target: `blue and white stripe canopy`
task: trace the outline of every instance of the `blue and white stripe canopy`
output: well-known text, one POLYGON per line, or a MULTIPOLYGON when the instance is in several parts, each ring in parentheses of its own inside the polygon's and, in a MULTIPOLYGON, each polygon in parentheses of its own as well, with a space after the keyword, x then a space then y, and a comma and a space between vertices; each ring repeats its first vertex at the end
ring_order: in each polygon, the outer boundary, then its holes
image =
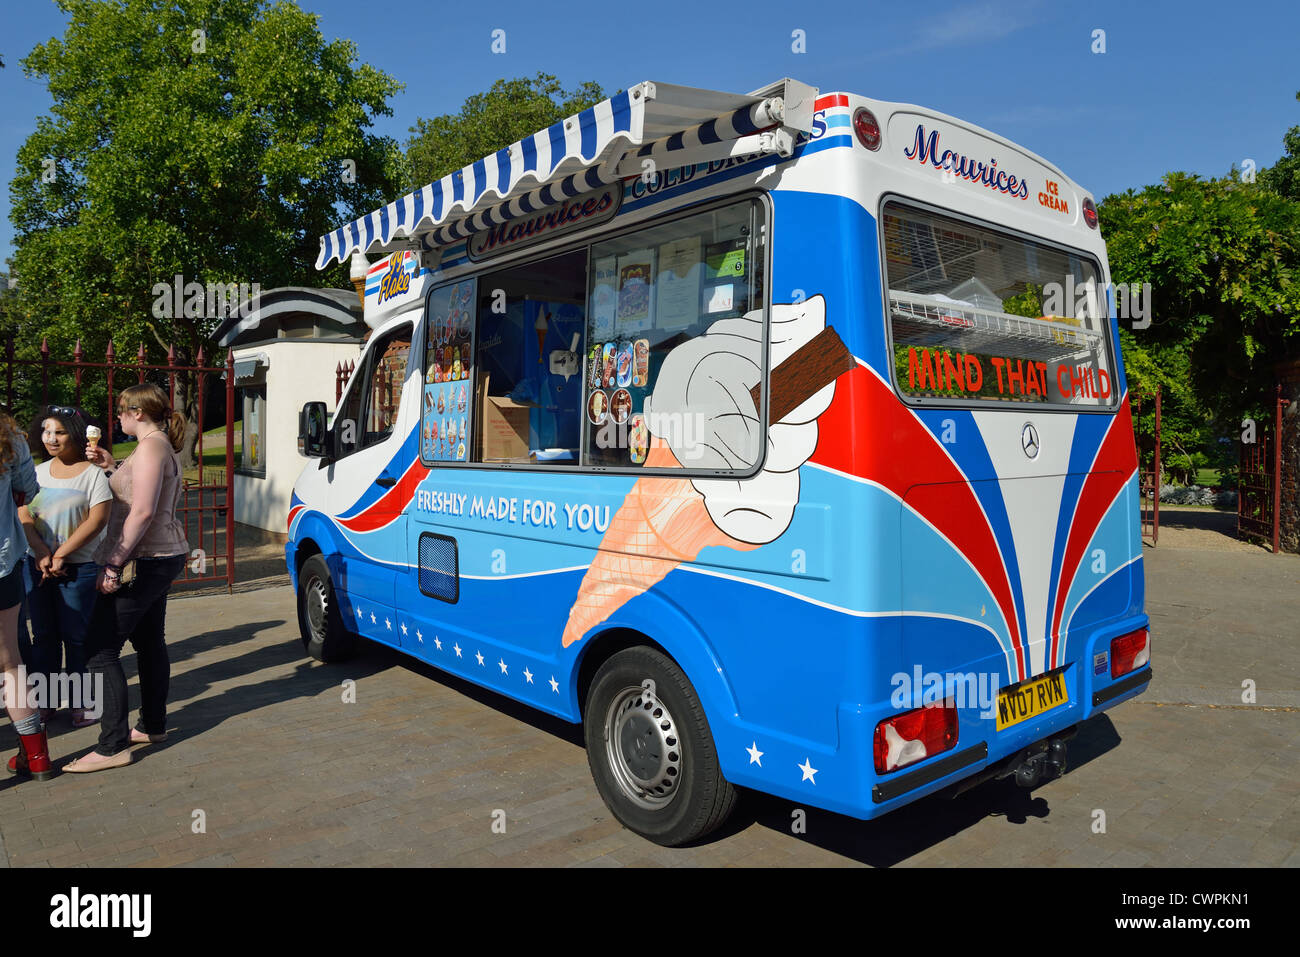
POLYGON ((730 144, 745 142, 744 150, 768 149, 785 151, 792 140, 758 139, 764 130, 809 131, 816 89, 786 78, 752 94, 738 95, 646 81, 428 185, 321 237, 321 248, 315 267, 321 270, 335 260, 343 262, 354 253, 390 252, 397 248, 432 249, 642 171, 641 161, 649 157, 662 169, 695 161, 699 151, 725 156, 730 144))

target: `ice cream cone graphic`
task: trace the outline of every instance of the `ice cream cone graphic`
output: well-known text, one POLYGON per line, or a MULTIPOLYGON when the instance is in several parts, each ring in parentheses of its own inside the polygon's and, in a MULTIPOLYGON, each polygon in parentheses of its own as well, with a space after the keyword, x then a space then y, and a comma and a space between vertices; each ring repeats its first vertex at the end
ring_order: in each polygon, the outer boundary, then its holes
MULTIPOLYGON (((824 327, 824 299, 816 297, 803 303, 773 307, 770 346, 771 363, 767 452, 760 474, 744 480, 674 478, 660 474, 639 477, 612 518, 596 554, 581 583, 561 638, 564 648, 574 644, 632 599, 654 587, 683 562, 691 562, 710 544, 748 551, 775 540, 789 526, 798 497, 798 470, 816 447, 816 418, 829 407, 836 377, 852 368, 855 362, 834 331, 824 327)), ((761 377, 761 313, 742 318, 721 320, 704 335, 679 346, 665 359, 654 393, 646 402, 646 419, 654 436, 643 467, 648 469, 692 466, 706 469, 751 467, 758 456, 759 384, 761 377), (697 434, 665 409, 690 409, 706 422, 697 434)))
MULTIPOLYGON (((703 496, 694 489, 691 480, 645 476, 638 479, 611 519, 596 556, 581 584, 562 637, 563 647, 571 645, 632 598, 650 589, 681 563, 693 560, 708 545, 724 545, 744 551, 758 546, 737 540, 718 529, 710 518, 703 496)), ((656 440, 649 451, 643 467, 651 468, 681 467, 670 449, 656 440)))

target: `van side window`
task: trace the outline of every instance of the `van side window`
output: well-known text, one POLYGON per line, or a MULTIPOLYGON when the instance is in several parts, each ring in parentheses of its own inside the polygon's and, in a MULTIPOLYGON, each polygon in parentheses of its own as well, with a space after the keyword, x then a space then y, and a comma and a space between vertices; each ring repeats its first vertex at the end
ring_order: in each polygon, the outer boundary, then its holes
POLYGON ((764 211, 759 199, 745 199, 644 227, 559 254, 470 276, 431 289, 426 301, 420 435, 422 462, 605 468, 682 467, 715 473, 749 471, 762 455, 765 276, 764 211))
POLYGON ((363 443, 363 447, 368 447, 384 440, 390 435, 397 420, 402 389, 406 379, 412 336, 408 326, 390 333, 374 350, 375 361, 370 374, 363 443))
POLYGON ((359 363, 353 378, 334 417, 333 423, 336 458, 341 458, 358 450, 361 446, 361 411, 366 390, 363 385, 366 363, 359 363))
POLYGON ((578 465, 580 447, 582 390, 581 360, 586 319, 587 253, 585 249, 483 275, 478 281, 475 429, 474 462, 578 465))
MULTIPOLYGON (((584 355, 583 464, 624 468, 645 466, 654 440, 671 450, 678 466, 739 472, 754 466, 762 452, 762 396, 756 402, 751 391, 762 383, 764 316, 762 214, 758 201, 746 200, 595 243, 591 249, 590 305, 584 355)), ((675 464, 657 454, 651 465, 675 464)))
POLYGON ((335 448, 339 458, 382 441, 390 435, 397 419, 402 388, 406 375, 412 336, 409 325, 388 334, 368 352, 364 362, 360 365, 334 418, 335 448))

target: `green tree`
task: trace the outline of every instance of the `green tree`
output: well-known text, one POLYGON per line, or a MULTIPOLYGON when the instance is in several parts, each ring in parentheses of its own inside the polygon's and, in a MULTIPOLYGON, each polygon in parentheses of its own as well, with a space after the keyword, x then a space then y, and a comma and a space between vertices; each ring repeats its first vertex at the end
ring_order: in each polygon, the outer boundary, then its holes
MULTIPOLYGON (((349 41, 324 42, 316 17, 285 1, 269 5, 263 0, 57 0, 70 21, 64 34, 36 47, 21 63, 26 76, 46 81, 54 105, 20 149, 11 190, 19 308, 29 328, 49 336, 52 351, 64 357, 79 337, 90 356, 100 355, 110 336, 121 353, 134 354, 136 342, 175 344, 180 361, 192 361, 201 346, 216 360, 212 334, 220 321, 215 302, 167 318, 154 287, 178 275, 200 284, 322 285, 313 269, 320 234, 381 203, 397 189, 401 159, 397 142, 367 131, 401 85, 371 65, 355 65, 356 47, 349 41)), ((324 275, 325 283, 346 287, 345 266, 324 275)), ((187 382, 185 407, 193 423, 196 395, 187 382)), ((21 349, 33 355, 41 336, 28 335, 21 349)))
MULTIPOLYGON (((1259 171, 1258 181, 1261 186, 1281 196, 1300 202, 1300 126, 1293 126, 1284 136, 1285 154, 1273 167, 1259 171)), ((1296 99, 1300 102, 1300 92, 1296 92, 1296 99)))
POLYGON ((1244 183, 1236 176, 1207 180, 1184 173, 1169 173, 1160 184, 1106 197, 1098 208, 1115 282, 1151 283, 1151 327, 1124 331, 1120 334, 1131 385, 1148 388, 1161 385, 1166 396, 1165 434, 1190 445, 1208 440, 1212 431, 1228 434, 1234 421, 1263 409, 1274 384, 1273 363, 1300 349, 1300 205, 1260 185, 1244 183))
POLYGON ((587 82, 570 91, 564 91, 555 76, 539 73, 536 78, 499 79, 488 92, 469 96, 457 114, 442 115, 429 120, 418 118, 407 143, 406 156, 409 167, 408 189, 414 190, 443 177, 544 128, 606 99, 606 95, 595 82, 587 82))

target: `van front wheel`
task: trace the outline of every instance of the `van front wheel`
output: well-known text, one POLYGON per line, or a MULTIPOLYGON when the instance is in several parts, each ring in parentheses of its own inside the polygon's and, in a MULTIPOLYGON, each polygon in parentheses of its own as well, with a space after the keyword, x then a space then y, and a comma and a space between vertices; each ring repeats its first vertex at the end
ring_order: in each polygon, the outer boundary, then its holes
POLYGON ((584 725, 589 764, 599 793, 616 818, 626 827, 656 843, 672 847, 700 838, 720 826, 735 807, 736 790, 722 775, 704 711, 691 684, 675 662, 653 648, 638 646, 613 655, 597 672, 587 696, 584 725))
POLYGON ((298 601, 298 614, 301 638, 306 651, 314 658, 323 662, 342 661, 353 654, 356 638, 344 625, 326 562, 322 555, 316 554, 307 559, 299 574, 298 601))

